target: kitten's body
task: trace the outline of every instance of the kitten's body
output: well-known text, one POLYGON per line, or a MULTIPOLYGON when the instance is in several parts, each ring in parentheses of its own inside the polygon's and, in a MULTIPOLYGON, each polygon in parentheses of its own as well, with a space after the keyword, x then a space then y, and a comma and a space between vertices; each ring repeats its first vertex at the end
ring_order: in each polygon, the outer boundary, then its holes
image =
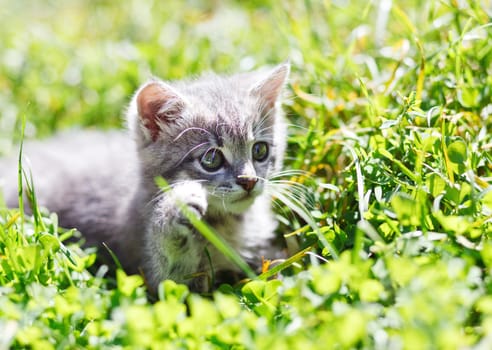
MULTIPOLYGON (((41 141, 27 142, 24 147, 25 160, 23 164, 26 171, 32 171, 38 204, 58 214, 60 226, 68 228, 76 228, 83 233, 88 246, 100 246, 100 242, 106 242, 109 247, 117 253, 128 270, 135 273, 141 256, 141 240, 142 214, 137 203, 146 199, 139 199, 137 158, 133 142, 125 132, 73 131, 61 134, 49 140, 41 141)), ((17 166, 14 158, 0 160, 0 180, 4 174, 5 198, 8 206, 13 207, 17 206, 17 166)), ((101 247, 101 253, 106 254, 105 249, 101 247)))
MULTIPOLYGON (((204 290, 210 287, 206 278, 186 279, 194 273, 237 269, 188 224, 179 208, 183 204, 209 224, 252 265, 259 266, 262 257, 278 258, 278 249, 271 246, 275 225, 270 208, 270 199, 263 189, 266 179, 280 166, 284 145, 285 132, 277 101, 288 72, 288 65, 283 65, 268 74, 251 73, 225 78, 211 76, 192 82, 171 84, 155 81, 144 84, 134 97, 128 111, 128 120, 131 136, 121 132, 82 132, 66 133, 48 141, 27 144, 24 150, 31 162, 23 165, 32 169, 39 204, 59 214, 61 226, 80 229, 89 245, 100 245, 103 241, 115 253, 127 271, 133 273, 143 269, 150 286, 154 290, 161 280, 167 278, 186 283, 196 290, 204 290), (169 191, 162 191, 154 182, 161 175, 170 185, 169 191), (266 143, 267 157, 263 157, 266 143)), ((9 206, 17 205, 15 161, 1 160, 0 177, 5 183, 5 197, 9 206)))

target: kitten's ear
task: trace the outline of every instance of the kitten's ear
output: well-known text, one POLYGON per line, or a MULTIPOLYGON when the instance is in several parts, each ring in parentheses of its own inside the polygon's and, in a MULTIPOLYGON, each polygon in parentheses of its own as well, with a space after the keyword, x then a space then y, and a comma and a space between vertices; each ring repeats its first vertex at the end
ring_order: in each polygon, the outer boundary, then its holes
POLYGON ((281 94, 283 88, 286 83, 290 70, 290 63, 286 62, 278 66, 267 74, 264 78, 255 84, 250 90, 250 94, 260 99, 263 105, 264 110, 268 110, 272 109, 275 105, 281 94))
POLYGON ((159 81, 154 81, 147 84, 138 91, 135 98, 138 115, 140 122, 145 134, 151 137, 152 141, 156 141, 159 135, 165 126, 178 118, 181 114, 185 107, 185 100, 171 86, 159 81))

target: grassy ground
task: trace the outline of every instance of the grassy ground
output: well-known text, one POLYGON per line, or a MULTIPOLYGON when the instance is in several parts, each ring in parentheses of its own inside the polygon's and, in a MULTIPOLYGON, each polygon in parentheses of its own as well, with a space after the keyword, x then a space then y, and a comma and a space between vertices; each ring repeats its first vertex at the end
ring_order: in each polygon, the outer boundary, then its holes
POLYGON ((109 2, 10 1, 0 6, 0 152, 13 152, 20 135, 20 116, 27 116, 26 138, 48 136, 57 130, 73 126, 105 128, 121 126, 122 111, 134 89, 151 74, 172 80, 210 70, 229 72, 245 70, 290 59, 293 69, 286 110, 291 126, 286 168, 312 172, 312 178, 293 178, 312 190, 310 214, 317 231, 283 207, 278 208, 279 233, 296 238, 302 251, 286 263, 288 274, 283 280, 268 280, 263 276, 239 289, 225 288, 208 298, 188 293, 185 287, 166 281, 162 286, 158 303, 148 304, 140 277, 117 274, 117 287, 111 290, 100 274, 91 274, 85 269, 93 263, 94 255, 64 241, 72 234, 57 227, 56 215, 41 213, 29 218, 14 210, 0 211, 0 348, 207 348, 375 348, 379 349, 492 348, 492 33, 490 1, 258 1, 109 2))

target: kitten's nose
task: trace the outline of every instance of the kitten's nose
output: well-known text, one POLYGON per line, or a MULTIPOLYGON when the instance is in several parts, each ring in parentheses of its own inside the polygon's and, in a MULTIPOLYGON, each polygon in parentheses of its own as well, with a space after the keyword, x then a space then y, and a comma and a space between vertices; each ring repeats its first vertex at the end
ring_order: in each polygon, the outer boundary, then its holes
POLYGON ((248 192, 250 192, 254 187, 258 180, 256 177, 240 176, 238 176, 236 180, 236 183, 241 186, 248 192))

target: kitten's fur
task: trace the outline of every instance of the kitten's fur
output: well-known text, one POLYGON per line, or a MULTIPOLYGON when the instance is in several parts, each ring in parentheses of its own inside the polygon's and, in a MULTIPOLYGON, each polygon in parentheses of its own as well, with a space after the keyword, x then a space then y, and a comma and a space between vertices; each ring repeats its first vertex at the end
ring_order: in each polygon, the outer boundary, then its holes
MULTIPOLYGON (((78 228, 86 238, 88 245, 99 245, 104 241, 115 254, 128 272, 144 271, 150 289, 154 291, 161 280, 169 279, 188 284, 193 290, 204 291, 211 287, 207 277, 189 278, 194 273, 237 269, 188 223, 179 207, 183 205, 210 225, 253 266, 258 267, 262 258, 276 258, 280 251, 271 244, 276 224, 271 212, 269 196, 263 191, 269 177, 280 168, 284 151, 285 131, 279 99, 289 72, 289 64, 283 64, 268 72, 256 72, 224 77, 212 75, 193 81, 170 83, 154 80, 145 84, 136 92, 127 112, 128 127, 134 142, 125 133, 81 132, 65 133, 49 141, 40 141, 26 145, 25 153, 31 161, 23 165, 32 169, 39 204, 59 214, 61 226, 78 228), (165 192, 156 185, 155 177, 163 177, 170 186, 165 192)), ((16 206, 16 162, 1 160, 0 177, 5 183, 5 197, 9 206, 16 206)))

